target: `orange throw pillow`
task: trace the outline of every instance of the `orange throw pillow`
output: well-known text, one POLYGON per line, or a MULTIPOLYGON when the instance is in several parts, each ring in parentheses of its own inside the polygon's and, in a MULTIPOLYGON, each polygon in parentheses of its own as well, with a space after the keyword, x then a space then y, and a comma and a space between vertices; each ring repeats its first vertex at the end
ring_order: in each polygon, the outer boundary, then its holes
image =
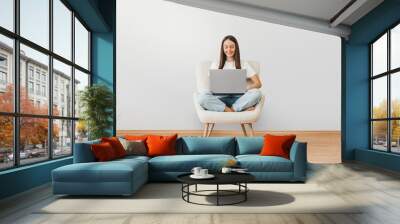
POLYGON ((105 161, 109 161, 117 158, 117 155, 116 157, 115 152, 111 144, 107 142, 102 142, 104 143, 94 144, 91 145, 91 149, 97 161, 101 161, 99 162, 105 161))
POLYGON ((101 142, 106 142, 110 143, 110 144, 114 150, 115 154, 117 157, 118 158, 125 157, 126 155, 126 151, 121 143, 117 137, 103 137, 101 140, 101 142))
POLYGON ((146 141, 148 149, 148 156, 155 157, 153 156, 170 155, 175 155, 176 153, 176 144, 177 134, 176 134, 172 136, 161 136, 151 135, 147 137, 147 141, 146 141))
POLYGON ((260 153, 260 155, 265 156, 278 156, 283 157, 289 159, 290 157, 290 149, 294 141, 295 141, 296 135, 278 136, 271 135, 269 134, 265 134, 264 137, 264 144, 262 149, 260 153))

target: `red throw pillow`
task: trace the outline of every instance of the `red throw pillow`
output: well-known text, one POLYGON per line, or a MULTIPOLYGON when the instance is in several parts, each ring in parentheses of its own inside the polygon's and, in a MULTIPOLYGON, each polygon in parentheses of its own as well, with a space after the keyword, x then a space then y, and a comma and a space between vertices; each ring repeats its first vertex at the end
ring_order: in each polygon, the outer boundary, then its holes
POLYGON ((117 155, 116 157, 115 152, 111 144, 107 142, 103 142, 103 143, 96 144, 92 144, 91 147, 91 149, 97 161, 107 161, 112 160, 117 158, 117 155))
POLYGON ((148 156, 155 157, 153 156, 170 155, 175 155, 176 153, 176 144, 177 134, 176 134, 172 136, 161 136, 151 135, 147 137, 147 141, 146 141, 148 149, 148 156))
POLYGON ((103 137, 101 140, 101 142, 106 142, 110 143, 110 144, 114 150, 117 157, 118 158, 125 157, 126 155, 126 151, 121 143, 117 137, 103 137))
POLYGON ((290 149, 294 141, 295 141, 296 135, 276 136, 268 134, 264 134, 264 144, 262 149, 260 153, 260 155, 265 156, 278 156, 283 157, 289 159, 290 157, 290 149))

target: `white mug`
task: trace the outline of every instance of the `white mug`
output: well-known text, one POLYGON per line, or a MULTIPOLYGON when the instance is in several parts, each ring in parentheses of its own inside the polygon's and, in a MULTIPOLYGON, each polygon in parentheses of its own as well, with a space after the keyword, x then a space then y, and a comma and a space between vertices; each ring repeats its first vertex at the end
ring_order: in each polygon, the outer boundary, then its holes
POLYGON ((201 176, 200 172, 202 169, 202 167, 196 167, 192 168, 191 172, 195 175, 199 176, 200 174, 201 176))
POLYGON ((201 169, 200 172, 200 176, 207 176, 208 174, 208 169, 201 169))
POLYGON ((227 167, 222 167, 222 168, 221 172, 224 173, 229 173, 233 170, 231 168, 227 167))

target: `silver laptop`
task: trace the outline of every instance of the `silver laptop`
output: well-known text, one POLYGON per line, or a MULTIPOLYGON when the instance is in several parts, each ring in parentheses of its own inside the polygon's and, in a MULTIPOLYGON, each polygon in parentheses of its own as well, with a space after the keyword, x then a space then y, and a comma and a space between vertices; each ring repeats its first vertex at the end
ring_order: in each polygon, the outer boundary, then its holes
POLYGON ((246 69, 225 69, 227 70, 219 69, 210 69, 210 89, 212 93, 217 95, 234 94, 243 94, 247 91, 246 85, 247 87, 246 78, 246 69))

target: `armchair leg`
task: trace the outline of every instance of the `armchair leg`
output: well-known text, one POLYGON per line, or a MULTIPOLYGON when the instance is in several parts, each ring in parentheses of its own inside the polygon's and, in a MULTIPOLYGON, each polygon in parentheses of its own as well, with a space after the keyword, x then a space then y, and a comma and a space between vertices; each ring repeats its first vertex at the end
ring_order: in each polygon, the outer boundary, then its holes
POLYGON ((247 137, 246 127, 245 129, 245 124, 241 124, 241 127, 245 137, 246 135, 247 137))
POLYGON ((209 126, 209 130, 207 136, 208 138, 210 136, 215 124, 216 123, 211 123, 209 126))
POLYGON ((252 124, 253 123, 248 123, 249 126, 251 131, 251 136, 252 136, 256 135, 254 134, 254 130, 252 124))
POLYGON ((207 137, 209 127, 210 123, 203 124, 206 126, 204 126, 203 137, 207 137))

